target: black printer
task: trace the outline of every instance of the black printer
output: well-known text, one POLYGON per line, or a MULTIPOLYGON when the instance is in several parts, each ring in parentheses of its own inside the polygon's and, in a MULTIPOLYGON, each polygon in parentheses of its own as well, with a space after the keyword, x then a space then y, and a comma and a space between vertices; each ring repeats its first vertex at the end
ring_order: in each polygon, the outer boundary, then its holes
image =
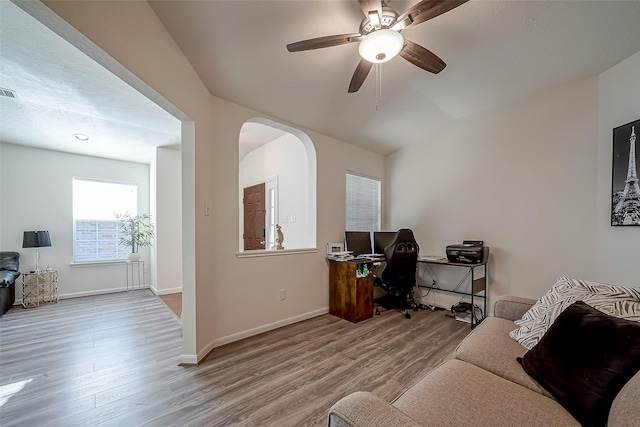
POLYGON ((474 264, 484 262, 488 260, 489 247, 485 246, 483 241, 473 240, 466 240, 461 244, 448 245, 446 248, 446 255, 449 262, 464 263, 474 264))

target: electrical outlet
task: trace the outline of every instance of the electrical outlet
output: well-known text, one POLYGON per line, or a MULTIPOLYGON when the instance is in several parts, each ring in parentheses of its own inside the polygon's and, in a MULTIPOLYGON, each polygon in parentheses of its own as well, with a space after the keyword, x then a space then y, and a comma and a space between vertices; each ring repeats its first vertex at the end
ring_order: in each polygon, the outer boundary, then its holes
POLYGON ((282 301, 286 300, 286 289, 281 289, 279 292, 280 301, 282 301))

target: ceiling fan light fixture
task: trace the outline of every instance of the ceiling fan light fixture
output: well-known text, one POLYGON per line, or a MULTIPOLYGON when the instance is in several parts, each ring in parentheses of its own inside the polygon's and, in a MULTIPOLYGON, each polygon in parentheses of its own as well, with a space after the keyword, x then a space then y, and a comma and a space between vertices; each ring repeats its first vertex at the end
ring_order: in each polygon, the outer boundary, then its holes
POLYGON ((381 29, 372 32, 365 37, 359 44, 359 53, 362 58, 372 63, 381 63, 386 62, 398 55, 404 46, 404 38, 399 32, 389 29, 381 29))

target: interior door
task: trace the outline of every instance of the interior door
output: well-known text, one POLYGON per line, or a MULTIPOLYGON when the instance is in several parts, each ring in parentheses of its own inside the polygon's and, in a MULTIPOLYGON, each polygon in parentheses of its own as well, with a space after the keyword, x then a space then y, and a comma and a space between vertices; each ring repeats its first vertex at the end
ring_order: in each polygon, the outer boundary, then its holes
POLYGON ((244 188, 243 193, 244 217, 244 231, 243 235, 244 245, 244 250, 252 250, 265 249, 265 242, 266 238, 265 233, 265 182, 251 187, 244 188))

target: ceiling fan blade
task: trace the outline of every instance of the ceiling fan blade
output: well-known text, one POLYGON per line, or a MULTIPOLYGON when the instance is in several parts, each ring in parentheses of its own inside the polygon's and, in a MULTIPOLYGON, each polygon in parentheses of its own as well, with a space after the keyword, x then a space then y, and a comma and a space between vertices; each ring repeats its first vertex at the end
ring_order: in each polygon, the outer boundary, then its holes
POLYGON ((446 63, 441 59, 430 51, 423 47, 415 43, 405 39, 405 45, 399 54, 404 59, 420 68, 432 73, 437 74, 446 67, 446 63))
POLYGON ((305 40, 288 44, 286 49, 290 52, 295 52, 330 47, 349 43, 359 41, 363 38, 361 34, 357 33, 352 34, 348 34, 328 36, 305 40))
POLYGON ((353 93, 358 91, 361 87, 369 73, 373 65, 374 64, 363 59, 361 59, 357 66, 352 78, 349 86, 348 93, 353 93))
POLYGON ((453 9, 467 2, 469 0, 422 0, 402 14, 397 20, 392 29, 399 31, 405 28, 409 28, 436 17, 453 9))
POLYGON ((381 0, 357 0, 360 6, 366 17, 370 17, 371 12, 376 12, 378 17, 378 23, 382 17, 382 4, 381 0))

